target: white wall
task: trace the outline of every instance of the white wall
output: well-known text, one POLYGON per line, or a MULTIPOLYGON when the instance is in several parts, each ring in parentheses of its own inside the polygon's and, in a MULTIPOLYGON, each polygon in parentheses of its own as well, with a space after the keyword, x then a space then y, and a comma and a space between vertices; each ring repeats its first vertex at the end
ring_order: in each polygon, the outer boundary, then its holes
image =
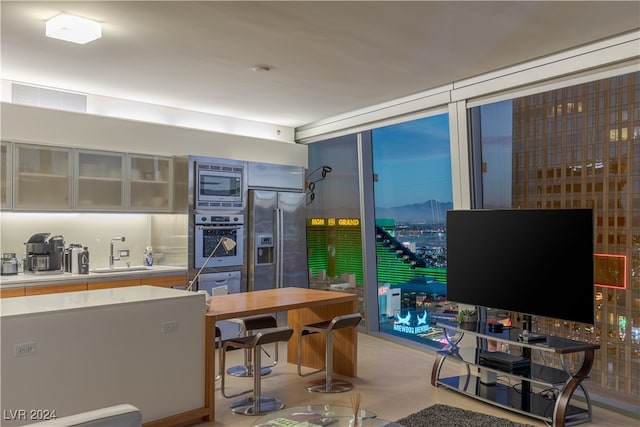
MULTIPOLYGON (((2 299, 1 371, 2 381, 0 398, 3 411, 25 409, 55 410, 58 417, 118 404, 128 403, 140 408, 144 423, 204 406, 205 304, 203 295, 170 289, 139 287, 2 299), (91 293, 103 299, 111 298, 116 303, 77 308, 85 301, 93 301, 86 295, 91 293), (36 353, 16 357, 15 344, 35 342, 36 353), (34 308, 30 314, 7 315, 20 300, 34 308), (176 321, 178 325, 176 333, 161 333, 162 322, 176 321), (129 295, 137 291, 142 292, 141 296, 130 303, 129 295), (161 294, 175 293, 176 297, 153 299, 161 294), (53 306, 72 307, 66 309, 49 311, 53 306)), ((7 427, 28 424, 24 421, 2 419, 2 425, 7 427)))
MULTIPOLYGON (((168 125, 7 103, 1 103, 1 136, 3 140, 144 154, 171 156, 196 155, 304 167, 308 164, 306 145, 168 125)), ((127 242, 117 246, 131 250, 131 265, 141 264, 145 247, 152 243, 157 261, 162 264, 183 266, 187 264, 187 236, 186 221, 181 216, 176 220, 179 224, 171 229, 170 239, 165 238, 170 234, 160 235, 154 232, 149 215, 123 214, 104 215, 78 214, 27 214, 2 212, 0 219, 1 242, 0 247, 1 252, 14 252, 21 258, 24 251, 24 244, 32 234, 43 232, 64 235, 66 243, 80 243, 89 247, 91 268, 108 266, 109 242, 111 237, 126 235, 127 242), (163 260, 163 246, 171 250, 171 260, 163 260)))
POLYGON ((49 213, 20 213, 2 212, 0 219, 1 247, 1 252, 15 252, 18 259, 22 259, 25 249, 24 243, 34 234, 46 232, 52 235, 64 235, 66 244, 79 243, 88 247, 90 254, 90 268, 107 267, 109 254, 110 239, 117 236, 126 236, 126 241, 117 243, 115 247, 121 249, 130 249, 130 259, 122 259, 119 265, 123 265, 128 261, 133 265, 142 265, 145 247, 151 244, 151 216, 143 214, 90 214, 68 213, 61 214, 49 213))
POLYGON ((206 113, 144 102, 93 94, 71 92, 61 89, 44 87, 28 83, 2 79, 0 89, 0 99, 5 103, 14 103, 14 90, 19 86, 21 95, 16 97, 26 102, 17 103, 46 108, 61 109, 89 114, 142 122, 161 123, 169 125, 215 132, 259 138, 291 143, 295 143, 293 139, 294 130, 290 127, 255 121, 206 113))
POLYGON ((154 264, 181 267, 187 267, 188 243, 188 216, 184 214, 136 214, 44 213, 1 212, 0 217, 0 252, 14 252, 21 261, 26 247, 24 243, 34 234, 44 232, 54 235, 63 235, 67 246, 72 243, 78 243, 88 247, 90 254, 90 268, 107 267, 110 247, 110 238, 121 236, 126 237, 126 241, 115 243, 115 249, 129 249, 130 257, 115 262, 115 266, 124 265, 128 262, 132 265, 142 265, 145 249, 148 245, 153 245, 154 264))
POLYGON ((307 149, 305 145, 174 126, 50 109, 7 103, 1 103, 0 127, 3 140, 17 141, 135 153, 165 155, 197 155, 307 167, 307 149))

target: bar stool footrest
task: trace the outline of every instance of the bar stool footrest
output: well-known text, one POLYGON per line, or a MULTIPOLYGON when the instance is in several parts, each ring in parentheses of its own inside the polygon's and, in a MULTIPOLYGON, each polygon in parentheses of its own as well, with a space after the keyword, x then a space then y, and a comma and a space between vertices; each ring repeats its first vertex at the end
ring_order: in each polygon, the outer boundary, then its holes
MULTIPOLYGON (((239 377, 253 377, 253 364, 248 368, 242 365, 236 365, 238 366, 233 366, 227 369, 227 374, 232 376, 239 377)), ((271 369, 268 367, 261 367, 261 376, 267 375, 271 373, 271 369)))
MULTIPOLYGON (((245 337, 239 337, 230 339, 230 340, 246 344, 248 342, 252 339, 250 335, 248 335, 249 331, 253 331, 277 327, 277 319, 273 315, 269 314, 267 315, 258 315, 239 318, 230 319, 230 321, 237 323, 241 325, 241 330, 245 331, 245 337)), ((227 374, 237 377, 253 377, 253 365, 249 358, 247 353, 245 353, 245 364, 234 366, 227 369, 227 374)), ((261 370, 261 376, 267 375, 271 373, 271 370, 267 367, 263 367, 261 370)), ((278 354, 277 346, 275 359, 272 365, 273 366, 277 365, 278 354)), ((236 348, 230 347, 232 349, 236 348)))
POLYGON ((259 397, 259 410, 253 397, 237 400, 231 404, 231 411, 238 414, 249 415, 260 415, 281 410, 285 406, 281 400, 275 398, 264 396, 259 397))
POLYGON ((345 380, 333 379, 330 387, 327 387, 326 379, 319 379, 311 382, 306 385, 307 390, 312 392, 329 393, 338 393, 348 391, 353 389, 353 384, 345 380))

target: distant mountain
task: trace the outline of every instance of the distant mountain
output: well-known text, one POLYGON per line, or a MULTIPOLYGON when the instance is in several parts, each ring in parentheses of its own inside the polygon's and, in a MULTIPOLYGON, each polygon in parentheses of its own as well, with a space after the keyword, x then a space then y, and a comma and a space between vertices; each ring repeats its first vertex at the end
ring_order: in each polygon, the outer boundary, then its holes
POLYGON ((426 202, 388 208, 376 207, 376 217, 380 219, 387 218, 393 218, 397 222, 416 222, 439 223, 445 223, 446 211, 453 209, 453 202, 441 202, 434 200, 430 200, 426 202))

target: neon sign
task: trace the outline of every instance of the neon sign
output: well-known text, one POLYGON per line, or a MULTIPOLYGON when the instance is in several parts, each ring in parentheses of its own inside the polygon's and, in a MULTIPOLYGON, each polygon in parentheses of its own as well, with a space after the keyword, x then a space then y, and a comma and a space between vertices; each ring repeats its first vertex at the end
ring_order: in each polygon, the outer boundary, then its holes
POLYGON ((310 218, 308 223, 312 226, 330 226, 353 227, 360 227, 361 223, 359 218, 310 218))
POLYGON ((428 324, 428 312, 423 310, 422 314, 407 312, 405 316, 401 316, 400 312, 394 315, 395 321, 393 326, 393 330, 399 332, 416 335, 428 332, 431 328, 428 324))

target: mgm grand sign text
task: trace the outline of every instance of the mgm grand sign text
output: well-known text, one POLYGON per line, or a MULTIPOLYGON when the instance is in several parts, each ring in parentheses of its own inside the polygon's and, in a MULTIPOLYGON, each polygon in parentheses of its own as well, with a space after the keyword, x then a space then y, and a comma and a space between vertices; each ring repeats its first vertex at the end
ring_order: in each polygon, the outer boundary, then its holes
POLYGON ((360 218, 309 218, 309 225, 314 226, 329 226, 333 227, 337 226, 346 227, 356 227, 360 226, 360 218))

